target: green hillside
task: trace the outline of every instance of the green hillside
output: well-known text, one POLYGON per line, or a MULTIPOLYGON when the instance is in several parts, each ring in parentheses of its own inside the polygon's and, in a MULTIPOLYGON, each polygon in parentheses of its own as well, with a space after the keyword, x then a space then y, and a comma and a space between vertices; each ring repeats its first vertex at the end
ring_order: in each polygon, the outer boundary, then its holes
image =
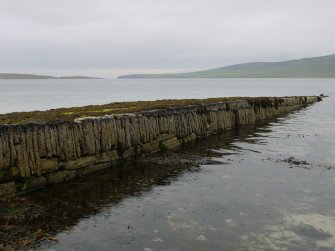
POLYGON ((327 56, 308 58, 279 62, 257 62, 240 64, 207 70, 186 73, 170 74, 136 74, 120 76, 119 78, 335 78, 335 55, 329 55, 327 56))

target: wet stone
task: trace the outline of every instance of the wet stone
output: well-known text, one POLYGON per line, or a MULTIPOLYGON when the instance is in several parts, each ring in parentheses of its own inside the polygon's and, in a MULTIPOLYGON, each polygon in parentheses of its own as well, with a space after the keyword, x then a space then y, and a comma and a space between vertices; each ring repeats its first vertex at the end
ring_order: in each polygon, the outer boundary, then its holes
POLYGON ((14 194, 16 191, 16 187, 15 182, 9 182, 7 183, 1 184, 0 187, 0 197, 2 196, 6 196, 12 194, 14 194))
POLYGON ((159 145, 160 145, 159 142, 155 142, 157 143, 152 143, 142 144, 141 147, 143 153, 148 153, 158 151, 160 150, 159 145))
POLYGON ((97 156, 95 160, 95 163, 103 163, 112 161, 116 160, 120 158, 117 151, 115 150, 110 150, 112 151, 105 152, 97 156))
POLYGON ((161 142, 160 144, 160 148, 163 149, 172 149, 177 148, 181 144, 179 140, 178 141, 177 137, 174 137, 174 138, 167 140, 161 142))
POLYGON ((89 157, 85 157, 75 160, 71 160, 65 163, 65 165, 64 165, 66 169, 76 169, 81 168, 92 165, 95 163, 96 157, 94 156, 87 156, 89 157))
POLYGON ((43 174, 56 171, 57 169, 58 171, 59 164, 57 159, 40 159, 41 173, 43 174))

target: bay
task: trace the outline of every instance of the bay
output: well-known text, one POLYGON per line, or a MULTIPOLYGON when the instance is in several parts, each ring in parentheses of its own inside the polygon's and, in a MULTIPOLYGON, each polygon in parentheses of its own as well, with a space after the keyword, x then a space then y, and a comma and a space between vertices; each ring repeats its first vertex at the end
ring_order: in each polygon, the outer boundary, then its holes
POLYGON ((276 96, 299 95, 318 95, 321 93, 335 93, 335 79, 93 79, 91 80, 0 80, 0 113, 23 111, 45 110, 55 108, 102 104, 114 102, 147 100, 170 99, 199 98, 237 96, 276 96))

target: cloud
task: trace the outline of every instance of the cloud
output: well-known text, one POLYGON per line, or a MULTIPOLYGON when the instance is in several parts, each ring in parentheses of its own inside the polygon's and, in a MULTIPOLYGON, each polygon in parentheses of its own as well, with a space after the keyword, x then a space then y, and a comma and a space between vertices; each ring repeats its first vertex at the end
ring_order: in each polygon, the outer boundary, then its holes
POLYGON ((121 1, 111 0, 60 0, 56 1, 46 0, 25 1, 21 0, 1 0, 0 5, 0 72, 28 72, 58 74, 96 74, 108 76, 132 72, 202 69, 249 61, 274 61, 300 57, 316 56, 335 53, 335 31, 333 27, 333 12, 335 5, 333 0, 318 1, 314 0, 208 0, 186 0, 182 1, 172 0, 125 0, 121 1))

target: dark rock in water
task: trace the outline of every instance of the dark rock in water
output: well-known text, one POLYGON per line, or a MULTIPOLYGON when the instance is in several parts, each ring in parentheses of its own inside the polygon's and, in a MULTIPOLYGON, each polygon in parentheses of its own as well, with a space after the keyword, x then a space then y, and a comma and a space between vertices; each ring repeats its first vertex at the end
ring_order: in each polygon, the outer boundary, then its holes
POLYGON ((334 169, 334 166, 328 165, 316 165, 308 162, 304 160, 300 160, 295 158, 292 156, 289 157, 285 159, 279 159, 267 158, 266 160, 272 161, 275 162, 281 162, 290 164, 289 168, 298 167, 299 167, 310 170, 313 167, 321 167, 327 169, 325 170, 330 170, 334 169))
POLYGON ((300 165, 312 165, 306 161, 304 161, 298 160, 291 156, 291 157, 288 158, 283 160, 283 162, 287 162, 287 163, 299 166, 300 165))
POLYGON ((293 168, 294 166, 296 167, 300 167, 306 169, 311 169, 313 165, 304 160, 299 160, 295 158, 292 156, 289 157, 285 159, 276 159, 268 158, 266 159, 275 162, 281 162, 290 164, 290 166, 288 167, 293 168))

